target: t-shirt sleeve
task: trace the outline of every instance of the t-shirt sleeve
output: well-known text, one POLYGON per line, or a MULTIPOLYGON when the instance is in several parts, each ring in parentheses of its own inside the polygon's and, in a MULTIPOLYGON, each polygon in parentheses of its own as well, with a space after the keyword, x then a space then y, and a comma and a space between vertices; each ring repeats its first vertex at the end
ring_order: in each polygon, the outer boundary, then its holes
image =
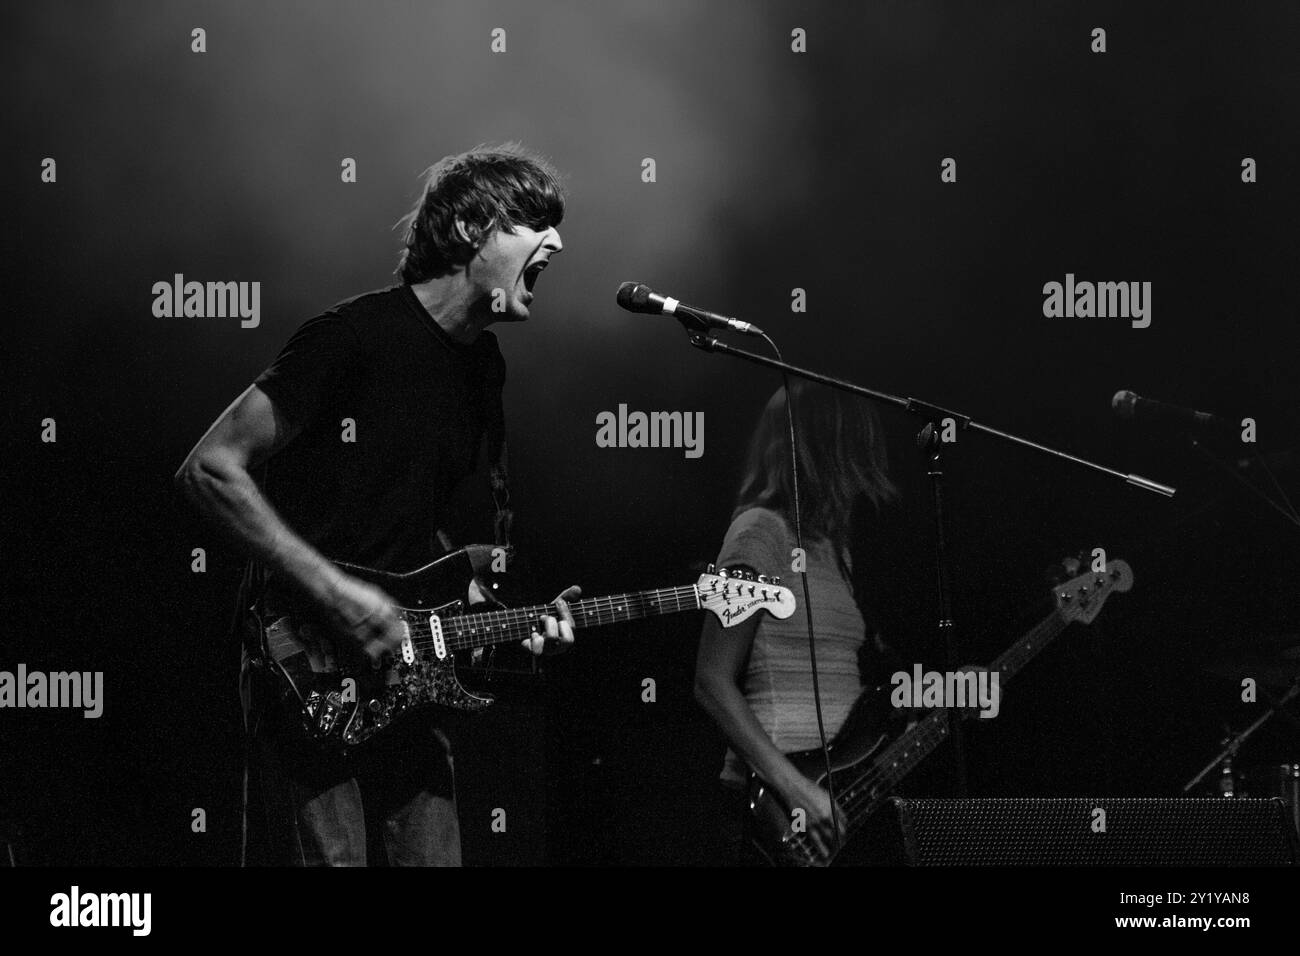
POLYGON ((781 576, 788 572, 792 558, 786 528, 783 520, 773 511, 763 508, 750 508, 736 517, 729 528, 716 562, 721 567, 735 568, 744 565, 760 574, 781 576))
POLYGON ((267 394, 278 409, 296 425, 304 427, 311 423, 338 382, 358 360, 360 345, 356 333, 340 315, 334 312, 328 312, 309 320, 299 327, 270 366, 257 379, 255 384, 267 394))

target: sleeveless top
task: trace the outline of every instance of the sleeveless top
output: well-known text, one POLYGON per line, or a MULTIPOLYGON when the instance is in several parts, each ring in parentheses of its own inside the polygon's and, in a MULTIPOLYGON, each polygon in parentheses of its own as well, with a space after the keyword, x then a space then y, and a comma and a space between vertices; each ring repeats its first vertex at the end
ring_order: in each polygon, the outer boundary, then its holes
MULTIPOLYGON (((780 513, 759 506, 738 514, 728 530, 716 563, 721 567, 747 565, 759 574, 776 575, 794 592, 798 609, 784 621, 763 613, 743 675, 741 691, 773 743, 784 753, 820 746, 813 692, 804 599, 798 573, 791 573, 794 532, 780 513)), ((841 727, 863 687, 858 655, 865 640, 865 623, 830 541, 805 539, 807 574, 812 603, 823 717, 828 742, 841 727)), ((724 785, 740 786, 748 770, 742 758, 729 749, 721 778, 724 785)))

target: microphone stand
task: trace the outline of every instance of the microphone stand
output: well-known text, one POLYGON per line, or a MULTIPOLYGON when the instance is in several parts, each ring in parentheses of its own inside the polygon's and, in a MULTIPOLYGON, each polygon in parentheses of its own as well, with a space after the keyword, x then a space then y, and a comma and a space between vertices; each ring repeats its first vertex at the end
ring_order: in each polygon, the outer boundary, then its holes
MULTIPOLYGON (((1266 712, 1245 729, 1226 741, 1226 746, 1195 776, 1184 785, 1182 792, 1187 793, 1197 786, 1209 773, 1229 758, 1234 758, 1241 747, 1249 738, 1274 716, 1280 716, 1289 723, 1300 728, 1300 721, 1287 712, 1286 707, 1293 698, 1300 694, 1300 678, 1293 678, 1291 687, 1281 699, 1275 698, 1265 692, 1261 692, 1269 706, 1266 712)), ((1294 806, 1291 810, 1293 814, 1300 812, 1294 806)))
MULTIPOLYGON (((955 625, 951 609, 951 577, 948 563, 946 526, 947 516, 944 505, 943 472, 939 465, 939 432, 945 419, 951 419, 959 429, 975 431, 1103 473, 1150 492, 1172 498, 1176 489, 1133 474, 1127 474, 1102 465, 982 424, 961 413, 914 398, 905 398, 865 387, 720 342, 709 325, 695 316, 678 313, 676 317, 687 331, 690 343, 701 350, 728 355, 901 409, 926 421, 917 442, 930 463, 927 472, 932 482, 933 496, 935 558, 937 577, 938 629, 943 641, 949 670, 956 670, 959 658, 955 625)), ((966 796, 967 774, 961 720, 950 720, 959 796, 966 796)))
MULTIPOLYGON (((938 630, 943 639, 947 670, 954 673, 959 666, 956 630, 951 610, 951 590, 944 520, 943 471, 939 461, 942 445, 935 421, 928 421, 917 436, 917 446, 928 461, 927 475, 931 478, 934 524, 935 557, 939 614, 938 630)), ((966 797, 968 789, 967 770, 963 727, 960 720, 949 720, 953 746, 958 797, 966 797)))
POLYGON ((1257 457, 1261 465, 1280 493, 1285 507, 1265 491, 1249 482, 1237 471, 1222 461, 1199 441, 1196 436, 1188 432, 1184 432, 1183 437, 1189 445, 1220 469, 1280 514, 1293 525, 1300 527, 1300 516, 1296 512, 1261 455, 1257 457))

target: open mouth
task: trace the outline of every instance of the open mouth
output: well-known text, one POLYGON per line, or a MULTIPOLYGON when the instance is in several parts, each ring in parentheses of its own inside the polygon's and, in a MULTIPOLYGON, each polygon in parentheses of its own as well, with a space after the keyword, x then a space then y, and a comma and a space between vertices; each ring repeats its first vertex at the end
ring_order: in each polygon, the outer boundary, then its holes
POLYGON ((528 266, 525 270, 523 276, 526 289, 531 293, 541 272, 549 265, 546 259, 536 261, 528 266))

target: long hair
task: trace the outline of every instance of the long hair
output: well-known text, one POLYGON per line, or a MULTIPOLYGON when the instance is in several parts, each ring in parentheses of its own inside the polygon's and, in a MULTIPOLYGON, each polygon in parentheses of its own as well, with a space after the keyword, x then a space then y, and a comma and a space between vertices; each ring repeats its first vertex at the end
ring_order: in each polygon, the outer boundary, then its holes
POLYGON ((412 210, 396 225, 405 230, 403 250, 397 270, 404 284, 414 284, 447 274, 471 261, 497 228, 512 232, 520 224, 538 231, 561 224, 566 201, 558 173, 545 159, 512 142, 497 147, 481 146, 459 155, 445 157, 426 170, 424 191, 412 210), (470 240, 467 244, 454 227, 458 218, 463 222, 470 240))
MULTIPOLYGON (((897 496, 897 489, 888 476, 888 459, 882 424, 871 402, 831 388, 797 380, 792 383, 793 409, 797 428, 801 519, 806 536, 830 541, 845 550, 854 513, 865 504, 876 512, 897 496)), ((750 443, 733 519, 745 510, 758 506, 778 511, 793 525, 793 500, 784 387, 775 392, 763 410, 750 443)))

